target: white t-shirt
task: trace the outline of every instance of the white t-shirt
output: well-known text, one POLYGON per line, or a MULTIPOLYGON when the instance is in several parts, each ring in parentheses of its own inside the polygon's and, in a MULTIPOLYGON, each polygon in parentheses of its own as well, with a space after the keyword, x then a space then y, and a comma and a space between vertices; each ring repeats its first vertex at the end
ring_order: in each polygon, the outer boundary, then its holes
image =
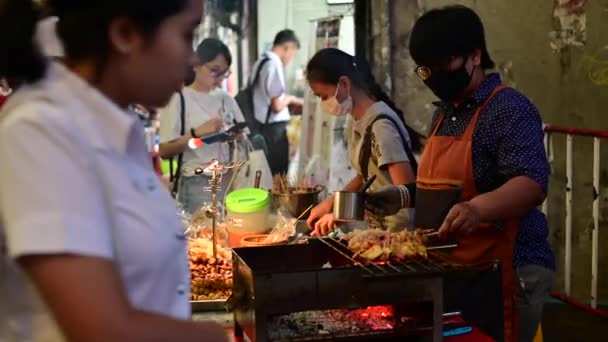
MULTIPOLYGON (((144 143, 142 123, 136 116, 120 109, 94 88, 61 65, 52 63, 44 80, 21 89, 10 98, 0 114, 0 160, 4 161, 0 173, 0 244, 2 248, 0 267, 0 341, 65 341, 61 333, 38 293, 15 261, 18 257, 43 254, 71 254, 103 258, 114 261, 120 274, 130 304, 137 309, 183 319, 190 319, 189 292, 189 275, 183 225, 177 217, 175 203, 155 173, 144 143)), ((81 286, 87 286, 87 279, 81 279, 81 286)))
MULTIPOLYGON (((185 135, 190 135, 191 128, 196 128, 213 118, 220 117, 224 120, 224 130, 232 127, 235 119, 240 123, 245 121, 242 113, 236 101, 225 91, 218 89, 208 93, 201 92, 186 86, 182 91, 185 105, 185 135)), ((230 148, 228 143, 216 143, 208 145, 203 145, 196 149, 186 149, 183 156, 183 169, 193 169, 211 161, 214 159, 224 163, 230 162, 230 148)), ((181 131, 181 106, 179 94, 175 93, 170 102, 160 113, 160 142, 165 143, 179 138, 181 131)))
MULTIPOLYGON (((408 156, 403 146, 403 140, 399 133, 401 132, 410 145, 410 139, 409 135, 397 113, 394 112, 388 105, 383 102, 377 102, 372 105, 361 119, 352 121, 347 129, 351 132, 348 142, 349 156, 351 164, 358 174, 362 175, 359 159, 360 153, 363 147, 364 137, 368 127, 378 115, 383 114, 391 116, 399 126, 395 127, 391 121, 385 120, 379 120, 373 125, 371 142, 372 146, 370 160, 368 166, 368 176, 376 175, 377 177, 373 184, 371 185, 370 190, 376 190, 384 186, 393 184, 387 165, 402 162, 409 162, 408 156)), ((403 209, 397 215, 391 216, 386 218, 387 227, 392 231, 401 230, 411 226, 413 215, 413 210, 409 209, 403 209)))
MULTIPOLYGON (((253 71, 250 82, 252 82, 262 60, 266 58, 270 58, 263 66, 253 92, 254 100, 255 116, 258 121, 262 123, 266 123, 267 114, 273 98, 282 97, 286 96, 286 86, 284 72, 284 66, 279 56, 271 51, 267 51, 263 55, 261 59, 254 64, 253 71)), ((290 120, 290 115, 288 107, 277 113, 271 113, 268 123, 286 122, 290 120)))

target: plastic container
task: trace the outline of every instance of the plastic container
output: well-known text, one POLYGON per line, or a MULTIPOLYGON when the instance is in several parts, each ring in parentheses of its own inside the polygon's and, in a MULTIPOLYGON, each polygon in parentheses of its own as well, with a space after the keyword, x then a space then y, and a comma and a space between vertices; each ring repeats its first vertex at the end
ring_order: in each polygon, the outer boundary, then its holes
POLYGON ((271 199, 270 194, 264 190, 253 188, 247 188, 234 191, 227 195, 226 202, 227 217, 228 222, 237 222, 228 225, 230 247, 239 247, 241 239, 249 235, 256 234, 265 233, 270 229, 269 224, 269 219, 271 199))

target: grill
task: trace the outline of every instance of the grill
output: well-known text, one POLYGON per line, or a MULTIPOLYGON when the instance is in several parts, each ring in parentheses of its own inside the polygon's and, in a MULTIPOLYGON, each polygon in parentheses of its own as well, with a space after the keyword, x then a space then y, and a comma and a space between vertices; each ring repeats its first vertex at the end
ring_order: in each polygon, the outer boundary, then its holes
POLYGON ((367 273, 364 277, 378 277, 411 275, 420 276, 441 273, 445 271, 444 265, 449 267, 456 266, 449 264, 438 258, 439 254, 434 254, 428 259, 422 261, 415 259, 411 259, 407 261, 389 262, 381 262, 377 263, 371 262, 365 264, 356 260, 352 256, 352 252, 340 241, 334 238, 322 238, 317 240, 324 244, 331 249, 347 259, 351 265, 360 267, 367 273))
POLYGON ((430 251, 428 259, 412 260, 400 262, 364 263, 354 259, 350 250, 338 240, 329 238, 310 239, 306 244, 233 249, 233 295, 226 304, 234 314, 235 332, 238 336, 244 334, 252 341, 337 341, 402 340, 406 336, 427 341, 442 341, 442 329, 444 306, 444 274, 467 268, 452 262, 442 253, 430 251))

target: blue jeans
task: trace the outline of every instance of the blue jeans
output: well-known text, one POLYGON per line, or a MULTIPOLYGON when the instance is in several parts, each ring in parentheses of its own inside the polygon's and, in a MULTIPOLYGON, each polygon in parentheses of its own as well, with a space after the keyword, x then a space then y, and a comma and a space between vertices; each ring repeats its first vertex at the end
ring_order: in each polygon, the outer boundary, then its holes
MULTIPOLYGON (((177 198, 184 211, 191 214, 195 212, 205 205, 211 205, 212 199, 212 193, 205 190, 209 185, 211 178, 202 174, 197 176, 185 177, 184 176, 180 177, 180 181, 177 198)), ((221 189, 218 193, 218 208, 223 209, 224 196, 230 181, 231 172, 229 172, 223 176, 220 185, 221 189)), ((224 212, 221 209, 219 213, 224 212)))

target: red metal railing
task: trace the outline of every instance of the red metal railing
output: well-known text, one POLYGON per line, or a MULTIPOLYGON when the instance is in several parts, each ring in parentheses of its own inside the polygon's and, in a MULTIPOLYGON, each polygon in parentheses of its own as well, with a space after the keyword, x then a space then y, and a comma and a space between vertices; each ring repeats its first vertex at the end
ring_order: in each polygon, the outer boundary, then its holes
POLYGON ((608 130, 587 129, 567 127, 552 125, 544 125, 545 132, 550 133, 557 133, 568 134, 576 136, 583 136, 599 138, 605 139, 608 138, 608 130))
MULTIPOLYGON (((545 146, 549 160, 553 161, 552 135, 557 134, 566 135, 566 174, 567 180, 565 192, 565 205, 566 209, 565 226, 564 293, 554 292, 552 296, 565 302, 586 310, 596 315, 608 318, 608 311, 597 309, 598 276, 599 240, 599 224, 600 212, 599 208, 600 194, 600 148, 602 139, 608 139, 608 131, 604 130, 574 128, 551 125, 545 125, 545 146), (573 161, 573 155, 574 137, 593 137, 593 170, 592 174, 594 191, 593 196, 592 214, 593 218, 592 245, 592 265, 591 270, 592 276, 590 296, 590 305, 585 304, 571 297, 571 281, 572 271, 571 267, 572 255, 573 205, 572 191, 574 186, 573 181, 574 168, 573 161)), ((542 207, 544 213, 547 214, 547 200, 542 207)))

